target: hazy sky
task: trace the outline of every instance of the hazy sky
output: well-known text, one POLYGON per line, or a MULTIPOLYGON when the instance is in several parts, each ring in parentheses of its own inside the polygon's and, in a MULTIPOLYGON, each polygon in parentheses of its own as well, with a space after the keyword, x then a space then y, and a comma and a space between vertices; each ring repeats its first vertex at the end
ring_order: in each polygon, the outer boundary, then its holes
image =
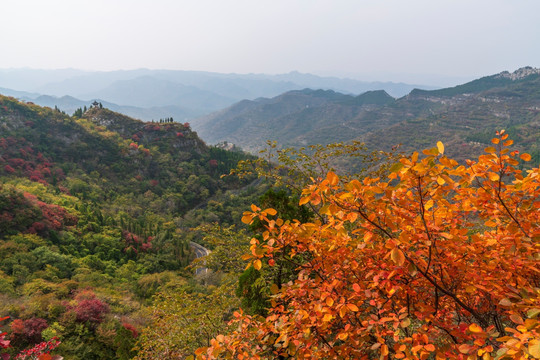
POLYGON ((421 81, 428 75, 468 78, 491 74, 528 65, 540 68, 540 0, 189 0, 0 0, 0 68, 74 68, 90 70, 111 70, 140 68, 194 70, 243 73, 285 73, 293 70, 328 75, 351 75, 367 80, 421 81))

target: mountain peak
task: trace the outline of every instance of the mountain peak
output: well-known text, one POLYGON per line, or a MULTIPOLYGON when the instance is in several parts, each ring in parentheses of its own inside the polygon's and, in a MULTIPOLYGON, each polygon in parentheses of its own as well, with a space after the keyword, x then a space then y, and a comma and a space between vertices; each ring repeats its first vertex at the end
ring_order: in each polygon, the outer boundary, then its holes
POLYGON ((531 67, 532 66, 527 66, 518 69, 511 73, 507 71, 504 71, 496 75, 495 78, 504 78, 509 79, 514 81, 523 79, 531 75, 540 75, 540 69, 531 67))

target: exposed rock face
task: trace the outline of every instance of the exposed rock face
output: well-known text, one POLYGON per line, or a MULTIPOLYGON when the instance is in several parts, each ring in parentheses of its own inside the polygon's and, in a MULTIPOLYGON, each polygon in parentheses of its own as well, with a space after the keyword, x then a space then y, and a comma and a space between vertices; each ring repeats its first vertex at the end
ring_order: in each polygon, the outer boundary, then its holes
POLYGON ((518 69, 512 73, 511 73, 507 71, 501 72, 500 74, 496 75, 496 78, 505 78, 513 80, 513 81, 522 79, 531 75, 535 75, 540 74, 540 69, 528 66, 518 69))

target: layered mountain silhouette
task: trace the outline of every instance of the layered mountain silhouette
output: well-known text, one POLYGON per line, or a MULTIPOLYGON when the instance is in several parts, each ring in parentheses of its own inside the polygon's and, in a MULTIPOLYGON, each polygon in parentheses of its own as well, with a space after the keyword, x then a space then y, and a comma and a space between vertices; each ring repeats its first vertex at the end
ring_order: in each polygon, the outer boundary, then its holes
POLYGON ((416 85, 386 82, 369 82, 331 77, 324 77, 296 72, 278 75, 252 74, 226 74, 192 71, 152 70, 144 69, 125 71, 99 72, 88 72, 70 69, 64 70, 40 70, 18 69, 14 70, 0 70, 0 94, 12 96, 44 106, 56 106, 70 114, 84 103, 88 104, 96 99, 100 102, 107 103, 109 108, 146 121, 170 116, 181 122, 222 109, 244 99, 251 100, 262 97, 272 97, 288 91, 306 88, 329 89, 344 93, 357 94, 376 89, 383 89, 394 96, 401 96, 410 92, 416 85), (41 98, 40 95, 48 95, 50 98, 41 98))
POLYGON ((504 72, 472 81, 455 87, 430 91, 414 89, 406 96, 396 99, 384 91, 368 91, 356 97, 332 91, 312 90, 290 91, 276 97, 241 101, 225 109, 196 120, 193 125, 203 139, 211 143, 227 142, 236 144, 248 151, 255 152, 265 147, 267 140, 276 140, 281 147, 300 146, 355 140, 365 141, 371 148, 388 150, 400 143, 405 151, 433 146, 440 139, 449 144, 453 156, 464 157, 481 152, 497 130, 506 129, 522 148, 538 156, 540 133, 540 70, 526 66, 512 73, 504 72))

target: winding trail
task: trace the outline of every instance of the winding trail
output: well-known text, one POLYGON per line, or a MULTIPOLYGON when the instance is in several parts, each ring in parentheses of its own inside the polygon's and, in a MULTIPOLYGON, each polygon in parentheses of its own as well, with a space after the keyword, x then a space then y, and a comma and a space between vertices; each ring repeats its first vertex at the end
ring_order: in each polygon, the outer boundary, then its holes
MULTIPOLYGON (((194 242, 190 242, 190 246, 194 251, 197 259, 208 255, 211 251, 202 246, 201 245, 194 242)), ((208 272, 208 268, 204 267, 205 268, 200 268, 196 269, 195 274, 197 275, 201 274, 205 274, 208 272)))

